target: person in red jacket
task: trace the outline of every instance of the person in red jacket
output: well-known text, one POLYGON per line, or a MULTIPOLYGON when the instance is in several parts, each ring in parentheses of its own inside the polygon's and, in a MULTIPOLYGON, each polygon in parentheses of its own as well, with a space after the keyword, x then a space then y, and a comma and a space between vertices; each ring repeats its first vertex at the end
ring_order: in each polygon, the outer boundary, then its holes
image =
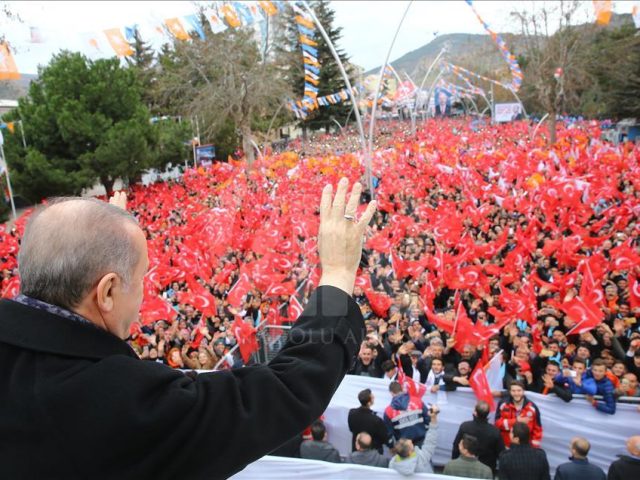
POLYGON ((509 447, 511 443, 510 433, 513 427, 516 422, 522 422, 527 424, 531 433, 531 445, 535 447, 539 448, 543 433, 540 413, 538 407, 524 396, 525 390, 523 383, 514 380, 509 387, 509 399, 499 404, 496 411, 495 424, 500 431, 506 447, 509 447))

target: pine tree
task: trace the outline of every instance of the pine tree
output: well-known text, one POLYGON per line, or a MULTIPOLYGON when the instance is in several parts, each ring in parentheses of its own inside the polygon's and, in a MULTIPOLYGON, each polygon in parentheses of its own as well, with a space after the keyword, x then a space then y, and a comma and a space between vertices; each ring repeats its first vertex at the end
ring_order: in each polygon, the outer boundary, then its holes
MULTIPOLYGON (((304 63, 295 18, 296 14, 290 7, 279 15, 276 27, 275 51, 282 74, 294 91, 295 96, 294 101, 298 101, 302 99, 304 92, 304 63)), ((344 88, 345 84, 339 69, 327 44, 318 30, 314 39, 318 44, 317 48, 320 71, 318 89, 318 97, 333 94, 344 88)), ((332 117, 343 125, 351 110, 351 102, 342 102, 335 105, 320 106, 309 114, 301 123, 301 127, 314 129, 327 128, 335 126, 332 117)), ((337 46, 341 37, 341 28, 334 26, 334 12, 326 1, 315 1, 311 5, 318 19, 323 26, 332 42, 345 68, 348 68, 348 57, 337 46)))
POLYGON ((142 92, 144 102, 152 113, 156 113, 154 107, 155 103, 153 94, 154 86, 154 81, 156 76, 155 65, 155 56, 153 48, 146 42, 142 38, 137 28, 134 32, 134 39, 130 44, 134 54, 125 58, 127 64, 130 68, 134 68, 139 81, 143 88, 142 92))
MULTIPOLYGON (((318 97, 335 93, 346 87, 338 65, 334 59, 329 47, 319 31, 316 38, 318 45, 318 60, 321 64, 318 97)), ((348 68, 348 56, 338 47, 341 37, 342 28, 334 26, 335 13, 327 1, 315 1, 311 5, 319 21, 322 25, 331 41, 343 65, 348 68)), ((328 128, 335 125, 332 118, 344 125, 352 106, 350 101, 343 101, 333 105, 320 107, 313 114, 308 117, 308 123, 311 129, 328 128)), ((348 69, 346 74, 351 75, 348 69)))

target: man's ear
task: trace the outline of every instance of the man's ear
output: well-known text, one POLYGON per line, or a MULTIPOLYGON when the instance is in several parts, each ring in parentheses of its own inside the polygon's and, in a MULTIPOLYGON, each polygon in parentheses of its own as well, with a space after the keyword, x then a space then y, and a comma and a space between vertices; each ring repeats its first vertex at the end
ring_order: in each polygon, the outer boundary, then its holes
POLYGON ((96 289, 97 302, 99 309, 103 312, 110 313, 114 307, 114 301, 113 297, 115 285, 119 280, 115 273, 111 272, 103 276, 100 280, 96 289))

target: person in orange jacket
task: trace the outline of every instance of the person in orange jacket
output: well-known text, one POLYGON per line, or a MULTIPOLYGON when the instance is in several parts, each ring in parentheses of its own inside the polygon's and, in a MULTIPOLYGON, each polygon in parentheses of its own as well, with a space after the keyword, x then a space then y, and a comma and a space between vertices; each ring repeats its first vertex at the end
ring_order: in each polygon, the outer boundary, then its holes
POLYGON ((537 406, 524 395, 525 388, 521 381, 513 381, 509 387, 509 399, 499 404, 496 411, 495 425, 500 430, 505 446, 509 447, 511 443, 510 433, 513 427, 516 422, 522 422, 527 424, 531 433, 531 445, 535 447, 539 448, 543 433, 540 412, 537 406))

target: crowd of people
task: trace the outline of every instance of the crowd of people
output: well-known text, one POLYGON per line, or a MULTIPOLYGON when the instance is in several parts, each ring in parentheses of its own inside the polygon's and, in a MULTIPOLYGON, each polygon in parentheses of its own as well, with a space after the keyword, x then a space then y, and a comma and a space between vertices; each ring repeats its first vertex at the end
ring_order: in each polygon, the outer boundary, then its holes
MULTIPOLYGON (((352 452, 344 458, 330 442, 323 421, 319 419, 311 425, 308 437, 298 436, 272 454, 337 463, 347 463, 394 470, 406 476, 416 473, 431 473, 435 471, 432 462, 438 439, 438 420, 439 408, 435 405, 426 406, 417 392, 392 380, 389 387, 393 399, 381 419, 371 409, 374 399, 370 389, 362 390, 358 396, 360 407, 349 410, 348 423, 352 436, 352 452), (383 450, 384 445, 389 447, 388 453, 383 450)), ((465 478, 513 480, 547 480, 551 478, 549 460, 539 441, 541 436, 540 414, 535 405, 524 396, 524 385, 515 380, 510 386, 507 399, 499 405, 495 420, 490 420, 491 406, 485 401, 479 401, 473 411, 473 419, 460 424, 452 446, 452 458, 444 467, 442 474, 465 478), (517 409, 518 415, 513 418, 505 418, 503 407, 508 404, 517 409), (528 415, 527 406, 533 413, 533 419, 528 415)), ((591 445, 588 439, 576 435, 568 445, 569 461, 556 466, 554 480, 618 480, 636 478, 640 472, 640 434, 627 438, 627 453, 612 461, 607 474, 598 466, 590 463, 588 457, 591 445)))
MULTIPOLYGON (((406 122, 383 122, 372 170, 378 209, 369 229, 354 295, 366 320, 367 335, 351 374, 396 379, 399 372, 432 391, 468 386, 473 368, 498 354, 503 358, 502 388, 522 386, 522 399, 527 391, 556 395, 568 403, 578 393, 600 411, 614 415, 618 397, 640 397, 640 347, 640 145, 629 143, 615 146, 601 140, 598 122, 579 122, 559 126, 558 143, 547 149, 544 127, 534 139, 530 123, 523 121, 499 125, 480 124, 464 119, 426 120, 413 136, 406 122)), ((368 185, 364 167, 357 155, 357 136, 352 128, 338 135, 320 137, 294 151, 265 157, 249 170, 242 162, 221 163, 188 171, 178 180, 131 188, 129 206, 147 235, 150 263, 139 323, 133 324, 129 341, 141 358, 184 369, 229 368, 249 363, 256 349, 255 328, 266 323, 278 327, 293 322, 320 278, 315 238, 319 224, 317 206, 322 185, 345 176, 368 185), (229 353, 237 343, 241 355, 229 353)), ((0 236, 3 297, 13 297, 19 290, 15 258, 28 212, 0 236)), ((526 412, 528 431, 515 438, 528 438, 535 448, 541 436, 535 405, 512 398, 498 408, 504 444, 510 444, 514 424, 526 412)), ((467 440, 460 448, 473 453, 473 442, 467 440)))

